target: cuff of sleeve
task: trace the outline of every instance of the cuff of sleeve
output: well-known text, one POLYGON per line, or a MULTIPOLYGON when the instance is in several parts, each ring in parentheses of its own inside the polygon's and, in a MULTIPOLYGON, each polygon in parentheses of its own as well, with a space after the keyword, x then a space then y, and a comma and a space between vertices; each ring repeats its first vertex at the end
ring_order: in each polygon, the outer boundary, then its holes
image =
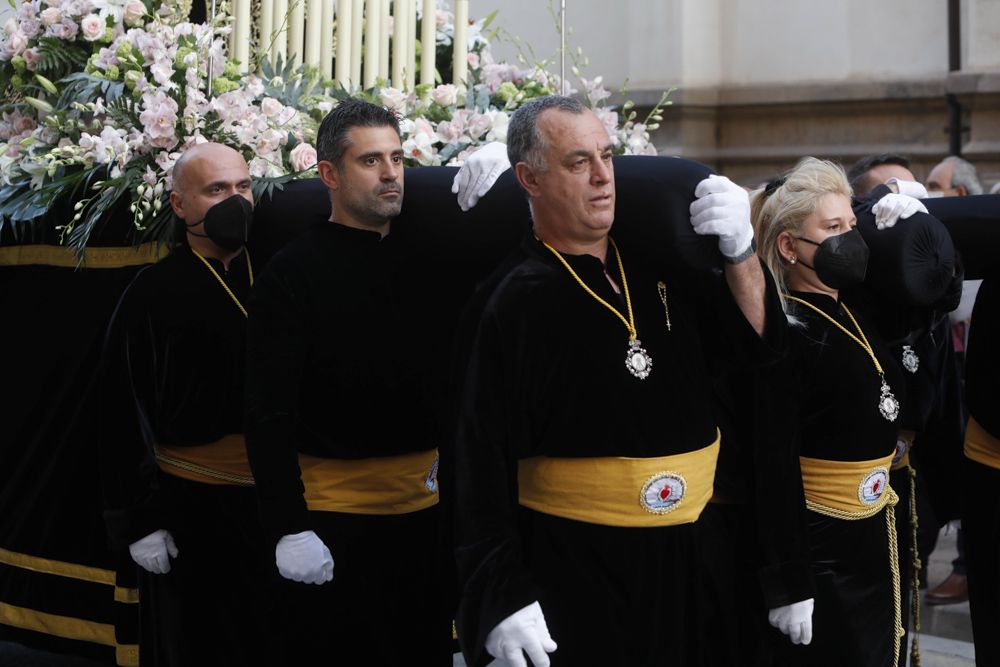
POLYGON ((762 568, 757 571, 767 609, 771 609, 815 597, 815 589, 811 572, 807 563, 788 562, 762 568))
POLYGON ((751 242, 746 249, 733 257, 723 256, 724 261, 728 264, 739 264, 749 259, 755 255, 757 247, 754 238, 751 238, 751 242))

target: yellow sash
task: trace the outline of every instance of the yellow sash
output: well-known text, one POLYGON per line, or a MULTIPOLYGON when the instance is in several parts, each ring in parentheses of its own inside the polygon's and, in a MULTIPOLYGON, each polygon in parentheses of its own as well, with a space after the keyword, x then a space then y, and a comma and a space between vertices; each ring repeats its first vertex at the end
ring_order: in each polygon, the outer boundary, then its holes
POLYGON ((305 492, 304 496, 309 510, 371 515, 393 515, 410 513, 436 505, 439 501, 437 483, 438 453, 437 448, 425 451, 394 456, 352 460, 323 458, 300 453, 298 457, 305 492))
POLYGON ((897 438, 897 449, 893 457, 890 470, 895 471, 909 467, 909 454, 914 442, 915 436, 915 432, 911 430, 901 430, 897 438))
POLYGON ((254 481, 247 457, 244 435, 231 434, 211 443, 189 447, 184 447, 165 445, 156 445, 155 450, 157 462, 161 470, 174 476, 202 483, 221 485, 254 486, 254 481))
POLYGON ((965 438, 964 451, 966 457, 976 462, 993 468, 1000 469, 1000 440, 985 430, 974 418, 970 417, 967 425, 965 438))
POLYGON ((859 515, 845 518, 862 518, 878 513, 890 499, 888 473, 893 453, 881 458, 867 461, 837 461, 800 457, 803 484, 807 505, 814 504, 840 512, 859 515))
POLYGON ((519 504, 542 513, 599 525, 626 527, 657 527, 695 522, 712 496, 715 470, 720 440, 718 433, 713 443, 701 449, 676 455, 648 458, 606 457, 571 458, 535 457, 518 461, 519 504))

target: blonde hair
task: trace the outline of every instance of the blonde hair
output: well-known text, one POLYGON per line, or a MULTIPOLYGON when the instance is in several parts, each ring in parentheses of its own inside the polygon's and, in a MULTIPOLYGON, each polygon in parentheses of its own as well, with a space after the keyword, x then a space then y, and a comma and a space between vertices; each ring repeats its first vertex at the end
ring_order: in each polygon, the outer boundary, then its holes
MULTIPOLYGON (((819 201, 826 194, 839 194, 851 198, 852 191, 843 169, 839 164, 806 156, 781 179, 751 193, 751 216, 758 248, 758 253, 771 272, 781 295, 788 291, 786 280, 788 265, 779 253, 778 238, 781 233, 786 231, 798 237, 804 221, 814 212, 819 201)), ((782 307, 787 311, 786 300, 781 296, 782 307)))

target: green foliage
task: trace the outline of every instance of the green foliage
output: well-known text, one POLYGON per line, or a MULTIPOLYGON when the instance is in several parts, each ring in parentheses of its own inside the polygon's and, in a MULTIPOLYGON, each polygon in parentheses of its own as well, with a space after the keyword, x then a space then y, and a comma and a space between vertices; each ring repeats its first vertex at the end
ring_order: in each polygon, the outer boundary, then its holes
POLYGON ((38 49, 39 53, 35 71, 50 79, 57 80, 74 71, 81 69, 87 64, 88 55, 76 43, 66 41, 53 37, 43 37, 39 43, 38 49))

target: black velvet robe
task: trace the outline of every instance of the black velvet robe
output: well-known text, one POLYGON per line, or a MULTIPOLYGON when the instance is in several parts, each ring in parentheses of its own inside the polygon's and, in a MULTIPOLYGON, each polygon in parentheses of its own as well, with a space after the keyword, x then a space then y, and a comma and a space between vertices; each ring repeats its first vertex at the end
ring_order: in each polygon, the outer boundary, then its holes
MULTIPOLYGON (((242 405, 246 318, 216 278, 185 244, 160 262, 140 271, 123 295, 111 321, 105 346, 100 417, 102 476, 106 507, 105 518, 112 547, 123 548, 158 529, 169 530, 179 551, 167 574, 152 574, 140 569, 140 649, 144 665, 241 665, 272 664, 275 632, 269 578, 273 563, 264 546, 252 488, 198 483, 161 472, 155 463, 154 443, 193 448, 242 431, 242 405)), ((245 255, 233 259, 227 272, 220 261, 208 260, 236 297, 245 303, 251 284, 245 255)))
MULTIPOLYGON (((797 416, 797 436, 800 456, 837 461, 859 461, 879 458, 894 452, 898 425, 882 417, 878 409, 881 381, 869 354, 833 324, 804 305, 789 301, 789 312, 805 326, 790 326, 789 357, 775 367, 770 392, 774 410, 797 416)), ((795 646, 774 630, 776 665, 849 665, 887 667, 892 664, 895 618, 885 510, 867 519, 843 520, 808 511, 808 536, 816 594, 813 621, 813 642, 807 646, 795 646)), ((902 373, 864 312, 854 306, 851 310, 874 349, 893 394, 902 403, 906 398, 902 373)), ((823 294, 792 292, 827 313, 857 336, 856 330, 838 302, 823 294)))
POLYGON ((408 514, 367 515, 307 510, 297 457, 300 452, 332 459, 365 459, 425 451, 442 444, 444 393, 456 314, 437 268, 394 231, 383 238, 378 233, 320 220, 272 258, 255 286, 249 309, 246 385, 247 442, 264 524, 271 547, 284 535, 313 530, 331 551, 335 565, 333 581, 319 586, 281 580, 279 586, 290 664, 395 664, 450 665, 453 588, 448 578, 452 568, 443 541, 440 505, 408 514))
MULTIPOLYGON (((625 368, 628 333, 622 321, 583 290, 550 251, 529 235, 474 303, 466 322, 474 334, 463 387, 456 452, 456 549, 463 596, 458 618, 459 639, 469 665, 486 664, 485 637, 500 620, 538 599, 559 649, 552 656, 553 664, 694 664, 699 650, 696 634, 699 580, 696 524, 654 528, 618 528, 563 519, 519 507, 517 499, 516 460, 540 454, 552 457, 655 457, 700 449, 714 440, 717 424, 711 390, 711 372, 769 359, 781 344, 784 326, 774 287, 769 283, 767 307, 768 328, 763 342, 747 324, 720 276, 674 276, 648 259, 641 246, 620 247, 640 341, 653 359, 652 375, 640 381, 625 368), (667 330, 664 306, 657 292, 657 281, 665 280, 672 329, 667 330)), ((563 255, 588 286, 625 315, 625 305, 604 277, 605 266, 596 257, 563 255)), ((613 252, 609 247, 606 271, 622 284, 613 252)))

